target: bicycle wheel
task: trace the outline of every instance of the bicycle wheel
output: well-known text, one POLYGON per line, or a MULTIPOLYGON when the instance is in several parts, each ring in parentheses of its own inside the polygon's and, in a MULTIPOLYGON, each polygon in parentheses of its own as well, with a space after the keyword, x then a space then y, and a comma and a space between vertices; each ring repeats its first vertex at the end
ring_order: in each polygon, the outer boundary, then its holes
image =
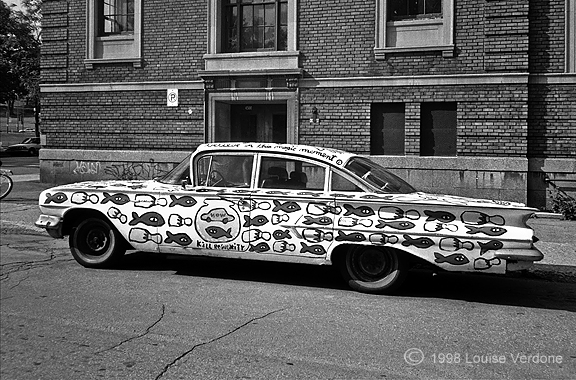
POLYGON ((2 199, 8 195, 12 189, 13 185, 13 183, 12 179, 8 176, 4 174, 0 174, 0 199, 2 199))

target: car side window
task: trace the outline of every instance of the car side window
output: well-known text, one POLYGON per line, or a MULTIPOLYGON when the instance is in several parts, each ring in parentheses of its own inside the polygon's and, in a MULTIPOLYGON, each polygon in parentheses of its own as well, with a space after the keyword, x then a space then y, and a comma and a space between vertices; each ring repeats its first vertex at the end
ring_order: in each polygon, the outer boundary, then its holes
POLYGON ((250 186, 253 163, 253 155, 221 154, 208 154, 199 158, 196 162, 196 168, 195 185, 199 186, 218 187, 223 187, 246 188, 250 186))
POLYGON ((263 156, 261 162, 260 170, 257 183, 259 188, 268 188, 289 189, 324 190, 326 168, 303 160, 263 156))
POLYGON ((359 192, 362 192, 363 190, 347 179, 339 174, 333 171, 331 181, 331 190, 334 191, 359 192))

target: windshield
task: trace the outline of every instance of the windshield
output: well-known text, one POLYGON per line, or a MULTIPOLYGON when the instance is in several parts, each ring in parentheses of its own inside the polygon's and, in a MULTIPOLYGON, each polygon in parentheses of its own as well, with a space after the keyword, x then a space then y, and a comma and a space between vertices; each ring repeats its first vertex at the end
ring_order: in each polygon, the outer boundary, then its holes
POLYGON ((417 191, 413 187, 403 180, 372 161, 361 157, 357 157, 350 160, 345 167, 369 184, 383 192, 390 193, 412 193, 417 191))
POLYGON ((188 155, 183 161, 166 174, 156 179, 159 182, 166 184, 178 185, 182 184, 182 181, 187 179, 190 175, 190 155, 188 155))

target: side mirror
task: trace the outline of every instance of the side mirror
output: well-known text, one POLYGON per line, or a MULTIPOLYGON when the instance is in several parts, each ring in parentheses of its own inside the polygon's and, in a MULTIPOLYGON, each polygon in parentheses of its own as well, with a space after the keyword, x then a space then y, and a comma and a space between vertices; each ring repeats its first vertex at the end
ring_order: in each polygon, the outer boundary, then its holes
POLYGON ((186 186, 190 186, 191 185, 191 181, 190 176, 186 176, 184 180, 183 179, 181 184, 183 189, 187 188, 186 187, 186 186))

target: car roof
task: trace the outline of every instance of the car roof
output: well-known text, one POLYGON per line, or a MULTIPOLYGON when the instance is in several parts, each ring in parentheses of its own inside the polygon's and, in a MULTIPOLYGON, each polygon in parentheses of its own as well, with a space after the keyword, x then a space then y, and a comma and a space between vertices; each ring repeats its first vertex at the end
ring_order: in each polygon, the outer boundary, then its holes
POLYGON ((311 158, 322 161, 326 163, 338 166, 344 166, 350 158, 359 156, 358 155, 336 149, 294 144, 263 143, 257 142, 253 143, 245 142, 223 142, 221 143, 209 143, 201 144, 193 154, 196 155, 208 151, 224 151, 247 152, 280 153, 298 155, 296 156, 311 158))

